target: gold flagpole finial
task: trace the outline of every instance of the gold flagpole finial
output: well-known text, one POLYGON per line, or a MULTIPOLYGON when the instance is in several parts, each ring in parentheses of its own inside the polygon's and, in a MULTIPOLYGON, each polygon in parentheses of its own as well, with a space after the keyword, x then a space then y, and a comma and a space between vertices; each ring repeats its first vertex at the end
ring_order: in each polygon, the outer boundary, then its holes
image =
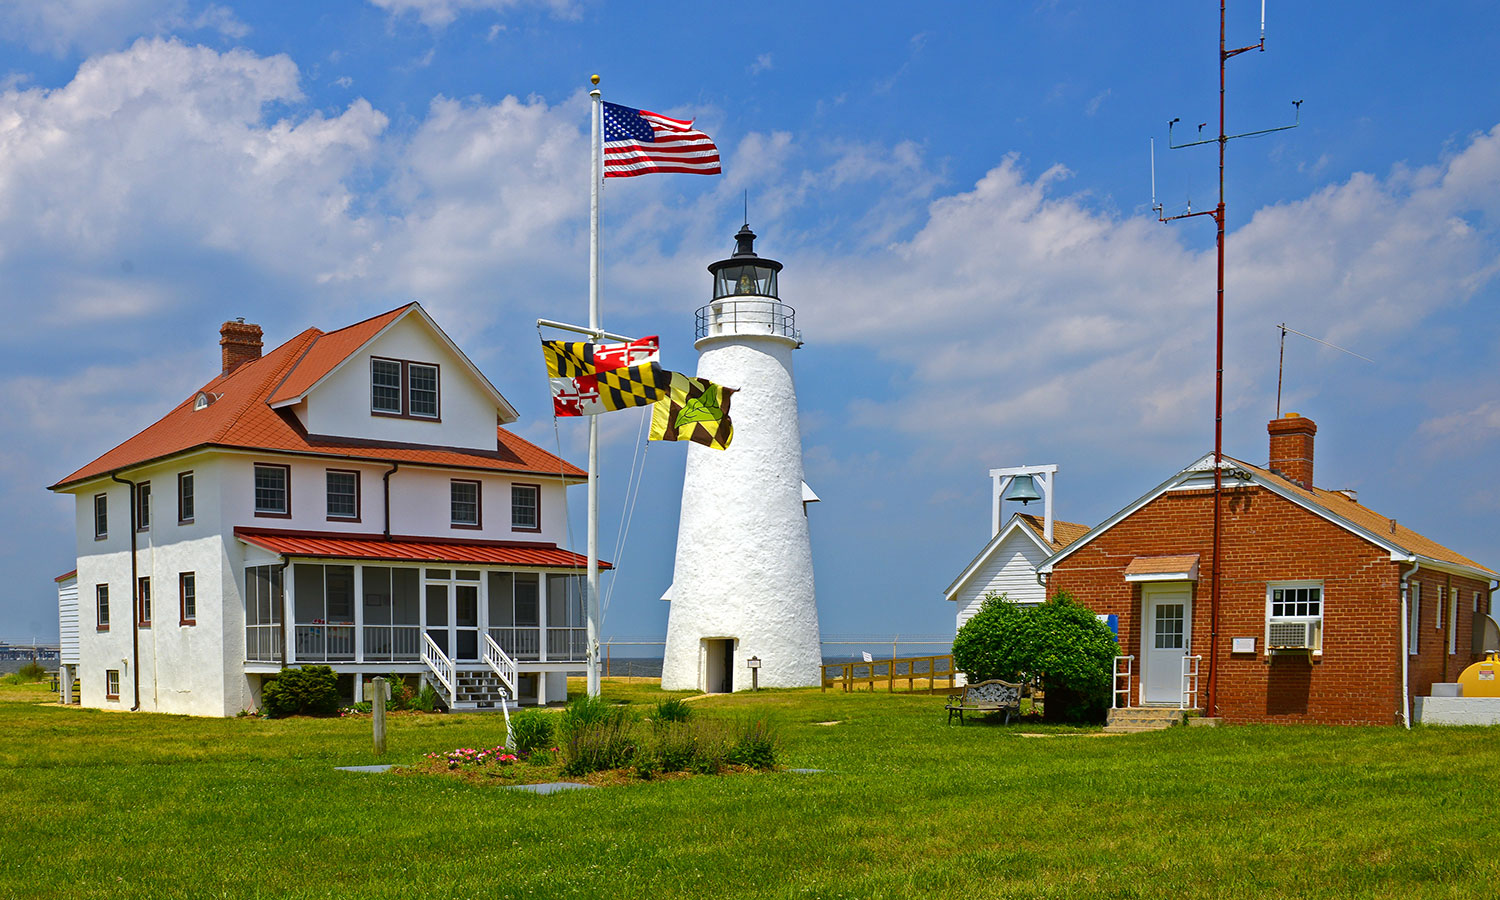
POLYGON ((590 78, 591 84, 595 85, 599 84, 600 80, 600 76, 597 74, 593 74, 590 78))

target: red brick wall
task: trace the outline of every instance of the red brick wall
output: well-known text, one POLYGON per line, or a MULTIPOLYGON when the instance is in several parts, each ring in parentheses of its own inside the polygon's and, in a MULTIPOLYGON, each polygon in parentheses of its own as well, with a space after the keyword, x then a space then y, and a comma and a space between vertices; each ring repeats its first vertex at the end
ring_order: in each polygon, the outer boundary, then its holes
POLYGON ((1480 592, 1479 610, 1486 610, 1488 583, 1420 568, 1409 580, 1409 584, 1421 584, 1416 637, 1417 653, 1409 658, 1412 697, 1428 695, 1433 682, 1456 682, 1460 673, 1476 659, 1472 653, 1472 622, 1474 607, 1474 592, 1480 592), (1458 630, 1453 654, 1448 654, 1448 639, 1452 613, 1450 608, 1451 588, 1458 588, 1458 630), (1443 619, 1441 629, 1437 624, 1438 601, 1441 596, 1443 619))
MULTIPOLYGON (((1263 488, 1244 486, 1225 488, 1219 637, 1217 714, 1232 723, 1397 724, 1401 705, 1399 567, 1385 551, 1263 488), (1323 582, 1324 618, 1321 656, 1265 654, 1268 581, 1319 580, 1323 582), (1256 654, 1229 654, 1232 637, 1255 637, 1256 654)), ((1212 552, 1212 495, 1210 491, 1170 492, 1146 505, 1058 564, 1048 583, 1049 594, 1066 589, 1098 613, 1119 615, 1122 654, 1136 654, 1137 692, 1141 652, 1141 586, 1124 581, 1124 569, 1135 557, 1200 553, 1200 575, 1193 591, 1192 648, 1204 656, 1202 690, 1207 690, 1212 552)), ((1413 697, 1434 680, 1429 669, 1441 673, 1441 660, 1433 640, 1420 648, 1422 670, 1413 674, 1413 697)), ((1469 622, 1460 621, 1458 657, 1468 661, 1469 622)), ((1424 607, 1435 596, 1436 584, 1424 589, 1424 607)), ((1460 620, 1472 604, 1472 592, 1462 600, 1460 620)))

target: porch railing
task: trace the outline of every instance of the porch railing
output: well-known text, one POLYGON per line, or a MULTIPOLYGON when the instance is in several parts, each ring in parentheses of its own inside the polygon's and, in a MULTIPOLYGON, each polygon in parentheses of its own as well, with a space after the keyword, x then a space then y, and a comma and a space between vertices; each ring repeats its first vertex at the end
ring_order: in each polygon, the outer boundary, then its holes
POLYGON ((1198 708, 1197 697, 1199 690, 1199 668, 1202 659, 1202 655, 1185 655, 1182 659, 1182 691, 1179 708, 1185 710, 1198 708))
POLYGON ((295 641, 295 654, 299 660, 355 660, 355 627, 351 624, 336 625, 320 624, 297 624, 294 631, 295 641))
POLYGON ((512 659, 536 660, 540 658, 540 627, 493 627, 489 629, 487 637, 491 639, 512 659))
POLYGON ((548 627, 547 632, 547 655, 549 661, 579 661, 587 658, 587 628, 565 627, 554 628, 548 627))
POLYGON ((493 638, 486 633, 483 637, 483 660, 501 681, 510 693, 509 699, 514 700, 517 696, 517 686, 518 677, 517 664, 501 647, 493 638))
POLYGON ((417 625, 365 625, 363 629, 363 659, 368 660, 386 661, 391 660, 415 660, 420 658, 421 648, 421 628, 417 625))
POLYGON ((445 690, 448 697, 450 710, 457 701, 456 692, 456 678, 453 662, 425 631, 422 635, 422 659, 445 690))
POLYGON ((1113 677, 1113 691, 1111 708, 1117 709, 1129 707, 1130 696, 1133 679, 1133 663, 1134 655, 1114 656, 1113 677), (1123 687, 1121 683, 1123 678, 1123 687))
POLYGON ((246 660, 260 662, 281 662, 283 650, 283 633, 281 624, 246 625, 246 660))

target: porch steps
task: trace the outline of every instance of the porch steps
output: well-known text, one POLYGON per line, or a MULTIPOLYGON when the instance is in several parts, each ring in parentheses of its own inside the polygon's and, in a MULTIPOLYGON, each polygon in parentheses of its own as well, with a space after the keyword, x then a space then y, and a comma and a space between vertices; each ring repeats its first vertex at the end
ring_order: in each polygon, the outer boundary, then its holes
POLYGON ((502 705, 508 702, 512 709, 516 708, 515 698, 511 698, 498 677, 491 670, 456 670, 456 701, 449 704, 445 689, 430 672, 423 672, 423 679, 433 685, 443 703, 453 711, 501 711, 502 705))
POLYGON ((1109 709, 1105 733, 1132 733, 1163 730, 1184 723, 1186 716, 1185 711, 1176 708, 1136 707, 1109 709))

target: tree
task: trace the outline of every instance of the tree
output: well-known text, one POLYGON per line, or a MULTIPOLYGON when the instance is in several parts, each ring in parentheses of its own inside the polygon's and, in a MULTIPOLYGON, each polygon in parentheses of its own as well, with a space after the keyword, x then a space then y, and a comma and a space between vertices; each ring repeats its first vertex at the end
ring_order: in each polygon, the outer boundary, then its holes
POLYGON ((1040 680, 1046 693, 1045 716, 1052 721, 1101 719, 1109 697, 1114 657, 1119 651, 1113 631, 1067 592, 1060 592, 1038 607, 1020 607, 1002 594, 986 594, 979 611, 957 633, 953 647, 954 665, 974 682, 997 678, 1009 681, 1040 680))

